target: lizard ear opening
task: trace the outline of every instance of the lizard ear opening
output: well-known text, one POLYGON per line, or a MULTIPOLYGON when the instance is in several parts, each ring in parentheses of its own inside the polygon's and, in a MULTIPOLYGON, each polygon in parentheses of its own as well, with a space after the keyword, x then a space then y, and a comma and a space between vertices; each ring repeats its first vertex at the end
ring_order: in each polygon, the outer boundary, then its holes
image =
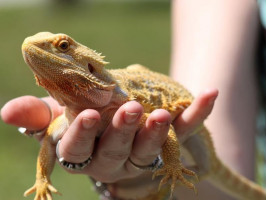
POLYGON ((91 74, 92 72, 93 74, 94 70, 93 66, 89 63, 88 64, 88 69, 91 74))

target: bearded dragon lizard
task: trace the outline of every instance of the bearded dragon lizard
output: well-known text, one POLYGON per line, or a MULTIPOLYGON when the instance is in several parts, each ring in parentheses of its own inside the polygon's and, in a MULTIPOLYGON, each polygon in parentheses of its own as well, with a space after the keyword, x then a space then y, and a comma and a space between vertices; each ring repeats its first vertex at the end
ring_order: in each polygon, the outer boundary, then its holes
MULTIPOLYGON (((128 101, 134 100, 140 103, 144 108, 144 113, 139 125, 139 129, 143 127, 145 121, 150 113, 154 110, 160 108, 165 109, 170 113, 173 120, 191 104, 193 97, 185 88, 165 75, 151 71, 140 65, 131 65, 124 69, 108 70, 103 67, 108 63, 103 60, 104 57, 87 47, 80 44, 70 37, 64 34, 54 34, 47 32, 41 32, 24 40, 22 47, 23 56, 26 62, 30 67, 34 74, 37 84, 45 88, 53 98, 57 100, 59 104, 66 107, 65 113, 54 120, 47 129, 42 143, 37 162, 37 166, 36 181, 33 187, 26 191, 24 195, 26 196, 36 191, 35 199, 52 199, 51 193, 58 193, 51 183, 50 176, 53 169, 56 158, 55 153, 55 145, 62 136, 70 124, 79 113, 85 109, 91 108, 97 110, 101 115, 102 121, 98 131, 100 135, 110 122, 117 109, 123 104, 128 101)), ((154 176, 163 175, 160 186, 171 180, 171 195, 177 182, 191 189, 195 188, 191 177, 197 176, 199 179, 208 178, 215 184, 227 192, 240 199, 255 200, 261 200, 265 199, 265 190, 259 186, 224 166, 215 153, 210 134, 205 127, 187 139, 184 143, 180 145, 173 127, 171 126, 169 130, 167 139, 162 148, 162 156, 164 163, 163 167, 155 172, 154 176), (180 160, 181 155, 180 150, 181 146, 189 151, 195 163, 195 167, 191 167, 190 170, 184 167, 180 160)))

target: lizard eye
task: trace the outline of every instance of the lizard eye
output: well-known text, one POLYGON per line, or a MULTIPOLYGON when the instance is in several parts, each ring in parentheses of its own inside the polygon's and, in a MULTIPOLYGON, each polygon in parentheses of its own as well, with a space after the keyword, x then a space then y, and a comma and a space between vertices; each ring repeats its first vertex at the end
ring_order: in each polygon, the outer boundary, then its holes
POLYGON ((69 45, 70 46, 68 41, 67 40, 63 40, 61 41, 60 41, 58 45, 58 49, 63 52, 65 52, 69 49, 69 45))

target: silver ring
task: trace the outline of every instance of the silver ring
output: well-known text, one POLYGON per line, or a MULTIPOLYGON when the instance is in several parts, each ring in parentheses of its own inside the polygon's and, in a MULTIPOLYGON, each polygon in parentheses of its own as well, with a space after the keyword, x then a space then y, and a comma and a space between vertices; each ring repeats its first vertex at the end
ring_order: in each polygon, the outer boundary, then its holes
POLYGON ((160 155, 158 155, 156 159, 149 165, 145 166, 138 165, 133 162, 130 158, 128 159, 132 165, 138 169, 149 171, 156 171, 156 170, 161 168, 164 164, 162 159, 160 155))
POLYGON ((60 156, 59 151, 59 145, 61 141, 60 139, 57 143, 56 148, 56 154, 58 158, 60 165, 66 168, 66 169, 73 170, 81 170, 85 168, 91 161, 92 160, 92 156, 91 155, 88 159, 81 163, 75 163, 69 162, 65 160, 64 159, 64 158, 60 156))
POLYGON ((48 128, 41 129, 43 130, 36 131, 32 131, 27 129, 23 127, 19 127, 18 130, 20 133, 26 136, 27 136, 31 137, 35 135, 35 136, 39 136, 43 134, 46 130, 48 128))
MULTIPOLYGON (((35 131, 33 130, 29 130, 23 127, 19 127, 18 130, 21 134, 31 137, 35 135, 35 136, 39 136, 43 134, 46 131, 47 127, 43 128, 45 129, 35 131)), ((50 118, 49 125, 52 122, 53 118, 53 113, 51 108, 48 103, 43 100, 44 99, 39 98, 39 100, 40 100, 47 106, 49 110, 50 118)))

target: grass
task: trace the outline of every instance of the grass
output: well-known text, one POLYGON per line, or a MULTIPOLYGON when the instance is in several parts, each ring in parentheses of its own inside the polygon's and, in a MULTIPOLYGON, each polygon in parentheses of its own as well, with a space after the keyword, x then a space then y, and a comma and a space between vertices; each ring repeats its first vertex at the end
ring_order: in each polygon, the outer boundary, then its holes
MULTIPOLYGON (((44 96, 48 94, 41 88, 36 86, 33 75, 24 62, 21 53, 21 44, 26 37, 41 31, 49 31, 54 33, 61 32, 69 34, 78 41, 106 55, 106 60, 110 62, 109 68, 115 67, 121 68, 134 63, 141 63, 158 71, 168 73, 170 52, 170 14, 169 3, 160 2, 142 3, 130 2, 132 3, 100 3, 78 4, 70 7, 66 6, 53 4, 44 6, 13 8, 0 8, 0 36, 1 40, 0 57, 0 106, 2 107, 6 101, 21 95, 27 95, 44 96)), ((0 199, 4 199, 13 200, 22 199, 22 193, 34 183, 36 158, 39 150, 39 144, 34 140, 20 136, 15 128, 0 122, 0 199)), ((57 165, 52 175, 52 180, 56 188, 63 193, 63 197, 59 197, 55 196, 55 200, 60 199, 68 200, 77 199, 81 200, 86 199, 97 199, 97 195, 93 193, 87 177, 79 175, 70 175, 60 168, 57 165)))

